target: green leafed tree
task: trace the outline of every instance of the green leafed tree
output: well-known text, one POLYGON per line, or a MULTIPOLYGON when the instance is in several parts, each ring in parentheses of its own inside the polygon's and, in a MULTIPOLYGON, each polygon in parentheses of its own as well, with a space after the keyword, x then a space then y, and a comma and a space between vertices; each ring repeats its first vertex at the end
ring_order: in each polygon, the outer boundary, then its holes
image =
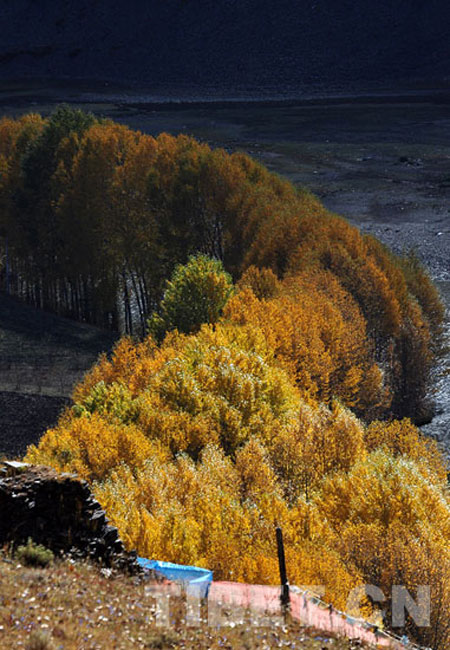
POLYGON ((158 341, 162 340, 167 332, 176 329, 180 332, 185 333, 196 332, 203 323, 215 324, 221 316, 222 311, 234 290, 231 276, 225 271, 221 262, 203 255, 196 255, 189 258, 187 264, 177 266, 172 275, 171 279, 167 281, 164 295, 158 310, 152 314, 148 322, 148 330, 158 341))

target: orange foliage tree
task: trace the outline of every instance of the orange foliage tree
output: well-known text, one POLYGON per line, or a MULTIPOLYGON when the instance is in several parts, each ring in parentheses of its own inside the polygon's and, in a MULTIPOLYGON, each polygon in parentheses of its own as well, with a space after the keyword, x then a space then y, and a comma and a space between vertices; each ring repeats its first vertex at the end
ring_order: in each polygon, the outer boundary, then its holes
POLYGON ((259 271, 253 267, 243 275, 240 283, 242 290, 228 303, 224 316, 239 324, 251 324, 260 328, 275 353, 276 357, 289 372, 304 394, 328 403, 337 398, 368 419, 387 410, 390 400, 389 386, 385 386, 383 369, 373 360, 372 343, 367 333, 365 320, 356 302, 331 273, 324 271, 299 273, 275 284, 266 270, 259 271), (261 296, 269 296, 260 299, 252 292, 251 284, 261 296))

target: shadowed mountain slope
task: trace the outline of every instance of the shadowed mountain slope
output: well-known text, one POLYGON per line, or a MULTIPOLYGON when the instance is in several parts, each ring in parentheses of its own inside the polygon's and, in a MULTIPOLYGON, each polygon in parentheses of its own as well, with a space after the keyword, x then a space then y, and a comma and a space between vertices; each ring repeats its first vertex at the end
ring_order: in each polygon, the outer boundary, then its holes
POLYGON ((163 84, 176 84, 180 87, 241 88, 256 91, 303 91, 314 88, 354 89, 365 84, 388 84, 394 81, 443 81, 450 73, 450 42, 448 38, 450 6, 445 0, 342 0, 136 0, 112 3, 107 0, 66 0, 56 3, 51 0, 17 0, 13 3, 1 3, 0 18, 3 27, 0 39, 0 78, 73 78, 106 79, 152 87, 163 84))

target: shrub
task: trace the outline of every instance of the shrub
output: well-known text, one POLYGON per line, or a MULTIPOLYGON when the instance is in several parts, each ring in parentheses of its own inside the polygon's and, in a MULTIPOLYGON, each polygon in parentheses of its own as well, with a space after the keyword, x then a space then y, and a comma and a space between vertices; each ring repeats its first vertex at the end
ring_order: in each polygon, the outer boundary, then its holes
POLYGON ((28 640, 25 646, 25 650, 53 650, 54 646, 53 642, 48 632, 39 630, 32 631, 28 640))
POLYGON ((54 558, 53 552, 42 545, 34 543, 32 539, 29 538, 26 545, 18 547, 14 556, 24 565, 36 567, 46 567, 53 562, 54 558))

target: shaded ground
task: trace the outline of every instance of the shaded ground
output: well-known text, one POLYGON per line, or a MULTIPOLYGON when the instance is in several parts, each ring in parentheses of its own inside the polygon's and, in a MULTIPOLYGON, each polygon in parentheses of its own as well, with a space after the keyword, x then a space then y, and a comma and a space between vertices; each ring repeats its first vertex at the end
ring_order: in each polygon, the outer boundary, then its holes
POLYGON ((4 456, 10 459, 23 457, 27 447, 31 444, 36 444, 46 429, 55 425, 61 412, 70 400, 63 397, 53 397, 37 394, 24 394, 17 392, 0 391, 0 458, 4 456))
POLYGON ((28 444, 36 442, 45 430, 56 423, 59 413, 69 401, 69 397, 74 386, 94 363, 102 351, 108 351, 112 347, 115 337, 112 333, 40 311, 0 293, 0 455, 14 456, 23 454, 28 444))
MULTIPOLYGON (((160 103, 137 89, 133 92, 91 87, 63 89, 44 85, 29 87, 17 85, 0 89, 0 114, 16 115, 32 110, 48 114, 61 99, 154 135, 163 131, 192 135, 215 146, 224 146, 228 151, 242 150, 257 158, 272 170, 287 177, 296 184, 305 186, 322 199, 327 208, 345 216, 363 230, 374 234, 396 251, 414 249, 438 282, 445 300, 450 307, 450 93, 412 90, 400 97, 391 92, 369 96, 337 97, 313 101, 261 103, 255 102, 194 104, 160 103)), ((435 394, 439 416, 426 430, 445 439, 450 450, 450 387, 445 363, 439 370, 435 394)))

